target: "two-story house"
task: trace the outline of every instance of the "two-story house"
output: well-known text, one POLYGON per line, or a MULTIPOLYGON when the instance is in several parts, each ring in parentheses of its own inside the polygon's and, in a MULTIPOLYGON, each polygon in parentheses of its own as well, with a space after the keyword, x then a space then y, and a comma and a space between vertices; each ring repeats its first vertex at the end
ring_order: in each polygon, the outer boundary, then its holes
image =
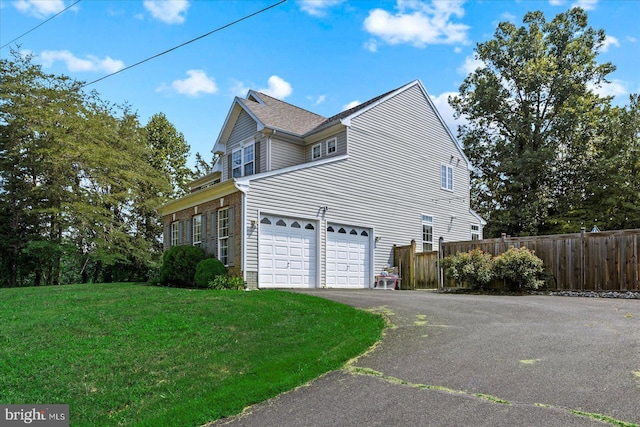
POLYGON ((241 275, 250 288, 301 287, 327 287, 364 288, 373 286, 375 274, 393 264, 393 245, 407 245, 413 239, 422 251, 437 250, 440 236, 446 241, 480 239, 485 222, 470 209, 470 163, 442 119, 421 82, 414 81, 329 118, 324 117, 258 92, 250 91, 245 98, 235 98, 213 149, 219 156, 214 172, 191 183, 191 194, 165 204, 160 209, 165 227, 164 248, 184 244, 199 245, 222 261, 232 274, 241 275))

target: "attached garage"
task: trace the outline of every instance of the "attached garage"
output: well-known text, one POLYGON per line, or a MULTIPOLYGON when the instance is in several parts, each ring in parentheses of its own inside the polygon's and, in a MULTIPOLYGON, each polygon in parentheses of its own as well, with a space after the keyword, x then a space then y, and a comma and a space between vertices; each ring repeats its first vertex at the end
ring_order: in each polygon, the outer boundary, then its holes
POLYGON ((371 250, 371 230, 363 228, 329 223, 327 227, 326 240, 326 287, 343 288, 370 288, 371 250))
POLYGON ((317 233, 317 222, 308 220, 272 215, 261 215, 259 227, 258 247, 259 253, 259 288, 315 288, 317 279, 317 233))

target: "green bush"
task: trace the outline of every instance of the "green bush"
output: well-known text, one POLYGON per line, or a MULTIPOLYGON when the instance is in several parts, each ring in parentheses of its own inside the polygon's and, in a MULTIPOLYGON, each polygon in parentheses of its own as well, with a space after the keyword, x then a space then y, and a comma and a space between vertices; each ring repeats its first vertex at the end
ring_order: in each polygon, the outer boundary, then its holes
POLYGON ((204 253, 202 249, 195 246, 185 245, 183 246, 175 246, 167 250, 163 255, 163 262, 160 271, 160 282, 164 285, 180 287, 192 287, 194 284, 194 279, 197 265, 204 257, 204 253))
POLYGON ((463 252, 448 256, 441 260, 441 266, 448 276, 459 282, 465 282, 473 289, 479 289, 491 282, 494 276, 493 271, 493 263, 492 256, 478 249, 474 249, 468 252, 463 252))
POLYGON ((225 276, 227 272, 226 269, 221 261, 215 258, 207 258, 209 259, 204 259, 197 264, 195 276, 195 283, 197 287, 205 288, 208 287, 209 282, 213 281, 216 277, 221 276, 225 276))
POLYGON ((524 247, 518 249, 511 247, 508 251, 494 258, 494 270, 497 279, 503 280, 507 288, 512 290, 519 289, 537 289, 545 283, 539 279, 544 271, 542 260, 536 256, 534 252, 524 247))
POLYGON ((213 280, 208 283, 208 287, 213 290, 244 290, 244 282, 242 278, 235 276, 231 277, 224 275, 217 275, 213 280))

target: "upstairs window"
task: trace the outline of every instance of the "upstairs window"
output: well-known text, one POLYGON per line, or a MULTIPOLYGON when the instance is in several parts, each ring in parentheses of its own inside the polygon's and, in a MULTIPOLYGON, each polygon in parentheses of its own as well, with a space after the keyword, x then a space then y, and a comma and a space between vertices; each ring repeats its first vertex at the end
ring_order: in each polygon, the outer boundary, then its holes
POLYGON ((433 217, 429 215, 422 215, 422 248, 423 252, 428 252, 433 251, 433 217))
POLYGON ((237 149, 232 152, 232 177, 236 178, 253 174, 255 169, 254 166, 254 145, 252 142, 251 144, 237 149))
POLYGON ((329 155, 337 152, 337 138, 333 138, 326 141, 326 154, 329 155))
POLYGON ((441 167, 441 188, 446 190, 453 191, 453 167, 448 165, 443 164, 441 167))
POLYGON ((312 160, 316 160, 320 158, 321 156, 321 144, 315 144, 317 145, 312 146, 312 160))

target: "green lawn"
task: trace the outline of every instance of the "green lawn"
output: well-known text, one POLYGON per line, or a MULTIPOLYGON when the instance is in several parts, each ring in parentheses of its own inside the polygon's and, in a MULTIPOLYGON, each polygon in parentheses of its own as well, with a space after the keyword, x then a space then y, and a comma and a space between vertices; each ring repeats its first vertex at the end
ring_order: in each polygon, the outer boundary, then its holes
POLYGON ((95 284, 29 288, 0 289, 0 404, 70 404, 71 426, 143 425, 148 426, 194 426, 239 412, 247 405, 261 401, 302 384, 323 373, 340 367, 349 359, 364 351, 380 338, 384 323, 380 317, 313 296, 274 291, 212 291, 165 288, 128 284, 95 284))

